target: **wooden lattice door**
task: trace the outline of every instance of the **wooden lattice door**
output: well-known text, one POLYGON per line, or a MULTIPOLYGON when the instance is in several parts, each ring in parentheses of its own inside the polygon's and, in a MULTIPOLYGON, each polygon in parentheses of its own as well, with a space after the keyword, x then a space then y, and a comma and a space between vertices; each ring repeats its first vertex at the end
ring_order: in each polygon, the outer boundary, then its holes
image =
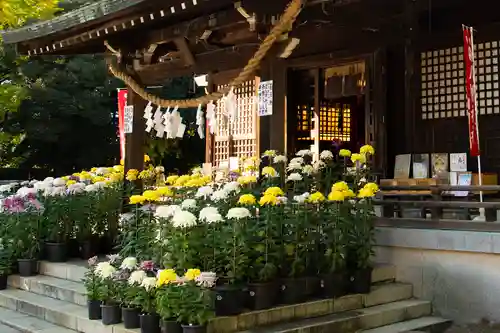
MULTIPOLYGON (((217 125, 214 138, 214 151, 212 164, 217 167, 221 161, 228 161, 229 157, 247 157, 254 156, 259 154, 258 143, 258 129, 257 100, 256 96, 259 82, 259 78, 247 81, 234 89, 237 105, 237 117, 235 121, 229 120, 225 107, 225 103, 221 102, 217 103, 216 109, 217 125)), ((217 86, 218 90, 224 86, 217 86)))

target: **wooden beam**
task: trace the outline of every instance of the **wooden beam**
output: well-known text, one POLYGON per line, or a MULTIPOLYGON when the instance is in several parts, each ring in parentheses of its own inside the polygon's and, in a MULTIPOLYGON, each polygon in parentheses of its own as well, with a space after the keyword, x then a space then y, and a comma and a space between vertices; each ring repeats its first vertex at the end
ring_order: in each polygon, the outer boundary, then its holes
POLYGON ((184 37, 180 37, 173 40, 178 49, 181 53, 181 55, 184 61, 185 66, 195 66, 196 62, 194 57, 184 37))
POLYGON ((258 45, 248 44, 209 52, 202 54, 195 55, 195 66, 184 66, 182 61, 174 61, 145 66, 141 67, 137 72, 144 84, 151 85, 163 83, 165 79, 169 78, 199 74, 204 74, 210 72, 214 73, 217 72, 243 68, 257 49, 258 45))

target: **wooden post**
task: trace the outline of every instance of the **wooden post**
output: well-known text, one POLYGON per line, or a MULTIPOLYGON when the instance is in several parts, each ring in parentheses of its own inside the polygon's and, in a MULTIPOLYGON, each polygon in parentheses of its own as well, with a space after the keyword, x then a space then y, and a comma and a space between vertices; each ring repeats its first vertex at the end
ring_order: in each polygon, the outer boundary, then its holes
POLYGON ((414 153, 415 145, 414 139, 415 137, 416 105, 417 88, 418 86, 416 81, 419 77, 415 75, 416 61, 415 41, 418 25, 418 19, 415 0, 406 0, 405 7, 405 27, 406 31, 405 48, 405 108, 404 112, 405 144, 406 151, 410 153, 414 153))
POLYGON ((273 81, 273 114, 271 117, 271 122, 270 143, 271 149, 275 149, 280 153, 286 153, 286 112, 287 114, 286 97, 287 82, 286 67, 284 61, 279 58, 273 58, 271 61, 271 78, 273 81))
POLYGON ((125 150, 125 172, 131 169, 143 170, 144 166, 144 155, 145 133, 145 123, 143 118, 144 110, 147 104, 147 102, 129 88, 128 91, 128 96, 127 105, 133 106, 132 133, 126 133, 125 150))

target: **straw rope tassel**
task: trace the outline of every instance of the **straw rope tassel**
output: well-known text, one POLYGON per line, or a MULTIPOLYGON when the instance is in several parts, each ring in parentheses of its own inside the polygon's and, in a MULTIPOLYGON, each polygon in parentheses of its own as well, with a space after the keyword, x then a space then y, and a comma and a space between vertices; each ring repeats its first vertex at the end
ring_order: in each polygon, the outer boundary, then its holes
MULTIPOLYGON (((177 106, 180 108, 197 108, 200 103, 204 105, 221 98, 230 91, 231 88, 236 87, 248 80, 251 76, 258 68, 262 60, 270 49, 283 33, 289 30, 302 10, 304 0, 291 0, 284 12, 279 22, 275 25, 259 47, 259 48, 246 65, 237 77, 232 80, 230 84, 217 91, 197 98, 181 100, 167 100, 146 92, 144 88, 126 73, 120 70, 108 58, 107 62, 110 72, 117 78, 121 80, 133 91, 144 99, 164 108, 177 106)), ((106 40, 105 45, 111 53, 118 57, 121 55, 120 52, 111 47, 106 40)))

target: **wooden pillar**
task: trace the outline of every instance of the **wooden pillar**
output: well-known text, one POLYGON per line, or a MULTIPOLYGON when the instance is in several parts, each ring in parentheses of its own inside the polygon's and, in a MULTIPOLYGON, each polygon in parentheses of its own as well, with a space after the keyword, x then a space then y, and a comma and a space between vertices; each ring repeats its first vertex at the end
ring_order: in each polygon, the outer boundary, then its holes
POLYGON ((414 153, 416 136, 415 126, 416 116, 418 79, 418 75, 415 74, 416 62, 418 58, 417 50, 415 48, 415 42, 418 26, 418 21, 416 4, 416 0, 405 0, 405 30, 406 35, 405 42, 405 111, 404 109, 405 119, 404 125, 405 131, 405 144, 406 152, 410 153, 414 153))
POLYGON ((260 127, 259 141, 261 154, 268 149, 276 150, 280 153, 285 153, 286 147, 286 115, 287 111, 286 100, 286 89, 287 85, 286 68, 285 62, 271 53, 261 65, 260 80, 263 81, 273 80, 273 115, 267 116, 259 117, 260 127))
POLYGON ((125 172, 131 169, 143 170, 144 166, 144 156, 145 134, 144 108, 147 106, 147 102, 129 88, 128 93, 127 106, 133 106, 132 133, 126 133, 125 150, 125 172))

